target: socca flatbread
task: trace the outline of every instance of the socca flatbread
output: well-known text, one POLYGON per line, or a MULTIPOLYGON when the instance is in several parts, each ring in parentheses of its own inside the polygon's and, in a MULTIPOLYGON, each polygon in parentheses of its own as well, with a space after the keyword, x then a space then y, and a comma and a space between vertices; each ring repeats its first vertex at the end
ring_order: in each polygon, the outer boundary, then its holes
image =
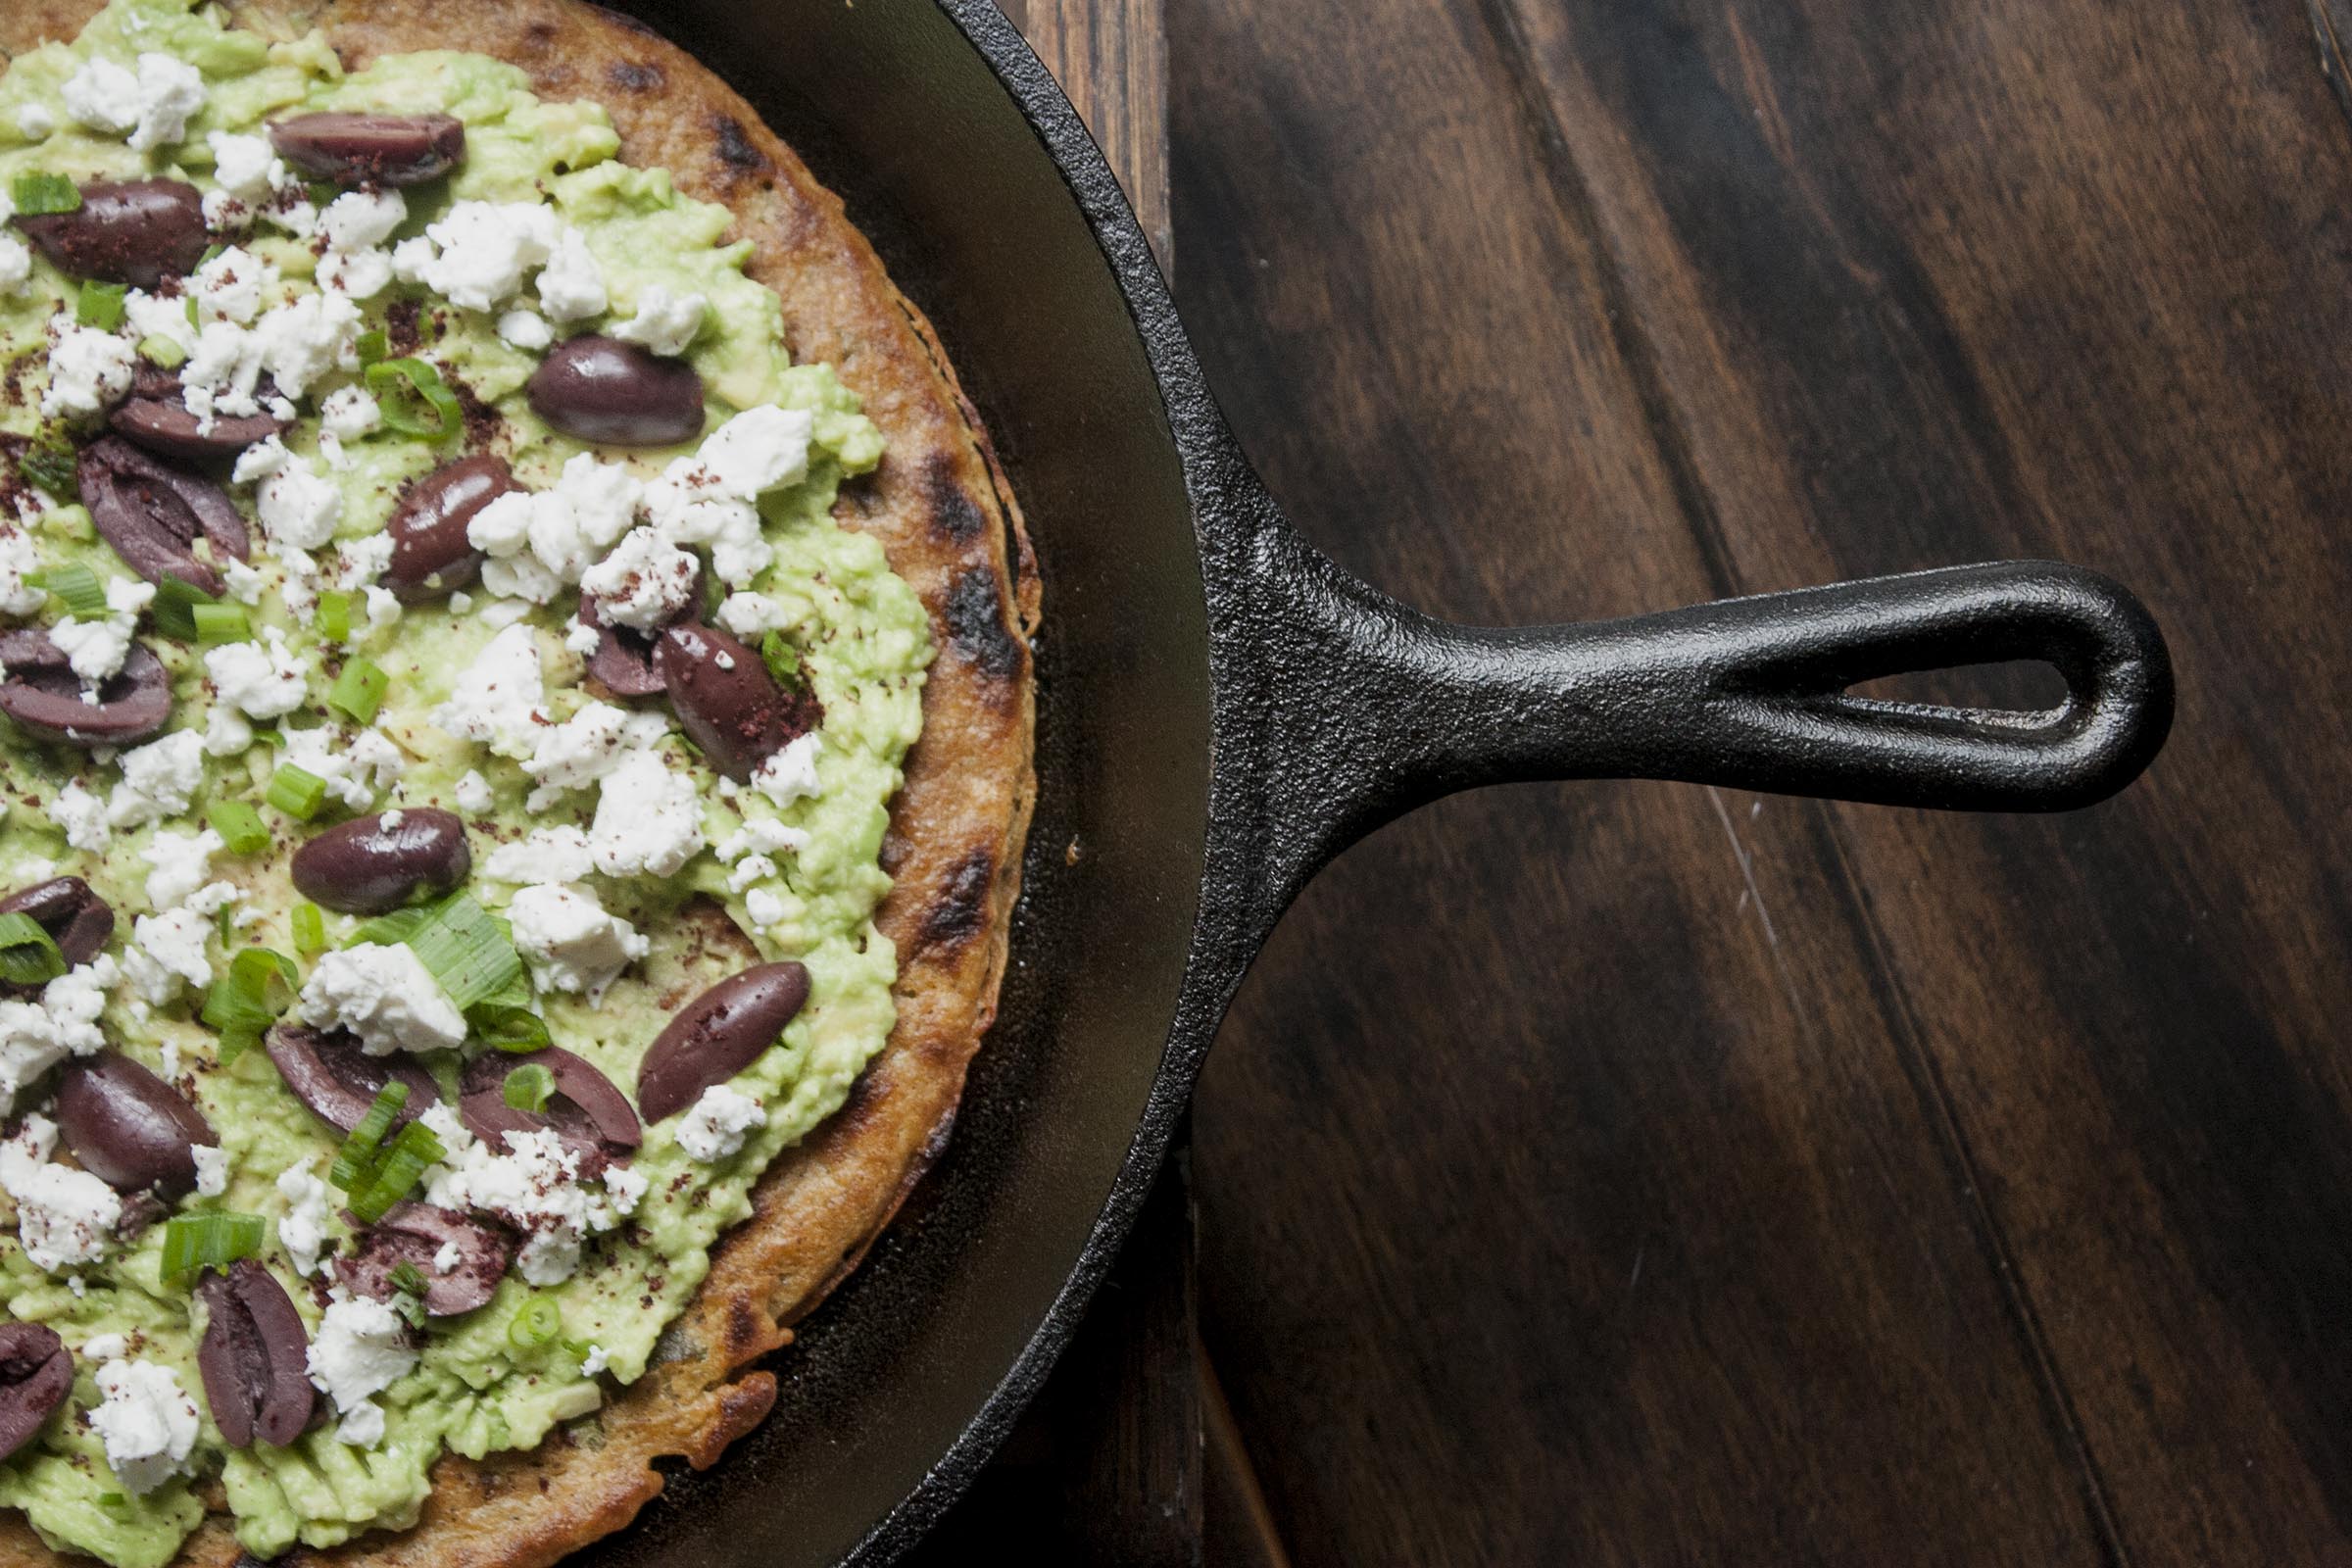
MULTIPOLYGON (((606 1400, 593 1447, 558 1430, 537 1449, 439 1459, 416 1526, 324 1550, 296 1547, 288 1561, 540 1565, 625 1525, 662 1486, 653 1461, 674 1455, 705 1468, 769 1410, 775 1379, 751 1363, 790 1343, 790 1325, 855 1265, 947 1136, 970 1059, 992 1020, 1034 789, 1032 670, 1026 640, 1038 620, 1038 586, 1015 506, 976 416, 922 315, 900 294, 840 205, 739 97, 689 56, 625 20, 568 0, 366 0, 317 6, 267 0, 227 7, 233 24, 289 41, 317 27, 350 70, 388 54, 451 48, 520 65, 543 100, 593 99, 611 115, 626 164, 670 170, 684 194, 728 207, 753 249, 747 273, 778 294, 794 361, 831 363, 886 440, 881 467, 845 487, 834 515, 881 544, 890 567, 919 594, 937 647, 882 859, 895 884, 875 919, 898 950, 897 1025, 842 1108, 758 1181, 754 1216, 723 1236, 708 1276, 643 1378, 606 1400)), ((73 37, 98 7, 89 0, 35 0, 0 10, 0 51, 73 37)), ((188 1540, 179 1561, 227 1565, 243 1554, 219 1512, 188 1540)), ((0 1561, 57 1561, 13 1512, 0 1522, 0 1561)), ((714 907, 698 913, 712 953, 748 964, 756 955, 714 907)))

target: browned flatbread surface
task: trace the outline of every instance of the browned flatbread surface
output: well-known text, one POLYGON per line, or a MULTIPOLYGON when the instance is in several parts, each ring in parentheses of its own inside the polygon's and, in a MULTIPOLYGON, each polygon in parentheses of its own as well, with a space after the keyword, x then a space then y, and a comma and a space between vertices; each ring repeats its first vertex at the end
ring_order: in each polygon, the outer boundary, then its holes
MULTIPOLYGON (((927 607, 938 651, 883 857, 897 883, 877 919, 899 950, 898 1025, 841 1111, 767 1171, 755 1191, 756 1214, 721 1240, 709 1277, 644 1378, 606 1402, 594 1448, 556 1435, 538 1450, 441 1460, 418 1526, 322 1552, 299 1548, 280 1561, 518 1568, 547 1563, 628 1523, 662 1487, 654 1459, 679 1455, 701 1469, 763 1417, 775 1397, 773 1375, 747 1364, 790 1341, 789 1326, 856 1264, 949 1132, 968 1063, 993 1018, 1033 794, 1034 689, 1027 639, 1038 619, 1038 584, 1017 511, 978 421, 923 317, 899 292, 839 203, 735 93, 684 52, 622 19, 571 0, 230 0, 235 24, 279 38, 321 27, 349 68, 390 54, 442 47, 487 54, 528 70, 543 98, 598 100, 612 114, 627 163, 668 168, 685 194, 728 206, 754 248, 748 272, 781 296, 787 342, 796 360, 831 362, 887 438, 878 472, 845 487, 837 516, 876 539, 927 607)), ((8 0, 0 8, 0 54, 74 36, 102 0, 8 0)), ((222 1513, 189 1540, 181 1563, 230 1565, 241 1555, 222 1513)), ((56 1562, 19 1514, 0 1519, 0 1564, 56 1562)))

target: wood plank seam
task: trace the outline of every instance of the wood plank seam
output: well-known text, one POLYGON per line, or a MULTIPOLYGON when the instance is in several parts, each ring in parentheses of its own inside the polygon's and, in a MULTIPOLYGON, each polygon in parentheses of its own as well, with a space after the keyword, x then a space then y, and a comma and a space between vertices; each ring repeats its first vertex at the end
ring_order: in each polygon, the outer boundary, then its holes
MULTIPOLYGON (((1800 810, 1833 855, 1837 872, 1833 885, 1848 906, 1865 941, 1864 971, 1899 1060, 1929 1111, 1943 1156, 2043 1399, 2081 1469, 2080 1483, 2090 1523, 2106 1559, 2125 1568, 2132 1561, 2110 1501, 2110 1491, 2005 1233, 1984 1198, 1977 1166, 1940 1069, 1925 1047, 1913 1007, 1893 970, 1843 836, 1829 807, 1807 802, 1800 810)), ((1726 596, 1757 592, 1738 571, 1724 534, 1722 514, 1692 453, 1690 432, 1676 406, 1634 297, 1568 133, 1532 67, 1534 50, 1505 0, 1479 0, 1478 8, 1545 158, 1545 174, 1570 221, 1588 235, 1599 264, 1612 333, 1642 401, 1642 412, 1700 552, 1712 592, 1726 596)))

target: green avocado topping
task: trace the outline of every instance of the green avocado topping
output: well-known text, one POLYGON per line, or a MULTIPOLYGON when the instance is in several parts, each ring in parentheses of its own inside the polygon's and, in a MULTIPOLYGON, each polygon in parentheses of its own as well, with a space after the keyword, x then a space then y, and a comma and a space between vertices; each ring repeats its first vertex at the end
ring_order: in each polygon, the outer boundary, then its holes
MULTIPOLYGON (((348 74, 319 35, 270 42, 179 0, 114 0, 77 38, 17 56, 0 78, 0 186, 21 216, 76 213, 91 181, 170 177, 205 192, 212 250, 186 284, 84 283, 58 270, 19 224, 0 231, 0 630, 34 626, 103 665, 107 628, 131 629, 169 672, 173 709, 163 733, 126 749, 75 750, 0 718, 0 893, 78 875, 116 910, 105 956, 0 1004, 0 1110, 27 1126, 50 1114, 56 1061, 100 1037, 192 1101, 221 1151, 154 1223, 60 1242, 17 1190, 69 1160, 22 1136, 0 1150, 0 1320, 50 1326, 75 1356, 74 1390, 36 1437, 0 1464, 0 1505, 21 1509, 46 1543, 126 1568, 160 1568, 223 1494, 241 1545, 261 1558, 415 1523, 436 1456, 533 1447, 564 1422, 589 1443, 606 1394, 640 1377, 763 1168, 837 1109, 893 1026, 896 954, 873 920, 889 883, 879 858, 933 648, 923 607, 872 539, 834 522, 838 487, 880 463, 882 436, 828 366, 791 364, 777 296, 750 278, 726 210, 681 197, 665 171, 625 166, 601 107, 539 100, 517 68, 463 52, 391 56, 348 74), (321 972, 362 954, 443 993, 382 1003, 450 1106, 466 1062, 492 1056, 489 1095, 521 1115, 547 1105, 556 1081, 528 1053, 545 1041, 588 1062, 633 1102, 640 1062, 672 1012, 745 963, 698 935, 691 904, 718 906, 766 959, 806 965, 810 998, 777 1042, 727 1083, 731 1118, 656 1122, 611 1179, 591 1169, 533 1197, 519 1257, 476 1309, 427 1316, 433 1269, 403 1262, 387 1301, 410 1326, 366 1379, 314 1343, 320 1418, 291 1446, 228 1447, 214 1422, 199 1368, 201 1272, 249 1255, 282 1285, 315 1338, 360 1213, 420 1198, 498 1216, 496 1152, 459 1147, 454 1117, 377 1125, 368 1149, 304 1106, 257 1041, 271 1018, 347 1021, 321 972), (537 535, 517 530, 464 592, 398 603, 379 586, 388 522, 416 482, 466 452, 495 452, 530 493, 649 494, 735 416, 783 410, 807 446, 756 494, 756 534, 708 516, 664 536, 701 564, 718 623, 823 718, 777 777, 726 783, 658 699, 624 705, 586 686, 580 583, 614 539, 549 565, 537 535), (299 384, 281 442, 219 477, 252 531, 252 555, 215 594, 172 580, 158 597, 95 528, 73 465, 140 363, 237 396, 223 364, 286 307, 313 312, 246 383, 262 410, 299 384), (660 450, 592 448, 539 420, 524 388, 550 348, 587 332, 635 336, 700 373, 709 416, 699 441, 660 450), (435 808, 464 818, 472 871, 440 905, 361 921, 307 901, 288 873, 295 849, 353 816, 435 808), (463 162, 338 228, 334 193, 270 163, 255 140, 271 121, 318 111, 457 115, 466 127, 463 162), (459 211, 544 210, 549 255, 512 277, 427 233, 459 211), (537 692, 490 679, 537 659, 537 692)), ((35 980, 63 965, 37 926, 8 951, 35 980)))

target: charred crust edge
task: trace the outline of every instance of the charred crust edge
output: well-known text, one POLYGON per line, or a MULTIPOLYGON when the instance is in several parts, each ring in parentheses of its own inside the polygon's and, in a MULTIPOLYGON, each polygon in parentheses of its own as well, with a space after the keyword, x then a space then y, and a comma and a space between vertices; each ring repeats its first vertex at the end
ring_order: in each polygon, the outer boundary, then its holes
POLYGON ((1002 577, 988 565, 973 565, 956 572, 940 609, 950 642, 959 654, 983 675, 995 681, 1012 683, 1020 674, 1024 658, 1021 643, 1006 622, 1002 577))
POLYGON ((924 914, 920 941, 924 948, 958 946, 974 938, 988 923, 990 894, 996 867, 994 853, 986 846, 969 851, 945 877, 924 914))

